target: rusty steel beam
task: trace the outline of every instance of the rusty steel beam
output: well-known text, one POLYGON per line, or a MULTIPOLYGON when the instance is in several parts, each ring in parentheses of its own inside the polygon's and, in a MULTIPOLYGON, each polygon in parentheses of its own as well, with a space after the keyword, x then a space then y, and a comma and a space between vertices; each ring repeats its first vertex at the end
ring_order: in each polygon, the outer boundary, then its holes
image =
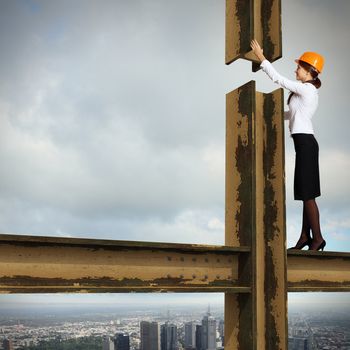
POLYGON ((250 287, 239 283, 238 274, 239 265, 238 260, 241 256, 248 254, 249 248, 245 247, 235 248, 218 246, 118 241, 28 236, 10 235, 0 235, 0 293, 46 293, 69 292, 159 292, 165 291, 182 292, 240 292, 245 293, 250 291, 250 287))
MULTIPOLYGON (((86 239, 12 235, 0 235, 0 293, 83 292, 139 292, 162 291, 195 292, 227 292, 232 296, 238 293, 249 294, 251 289, 246 276, 250 250, 247 246, 236 247, 140 242, 117 241, 86 239), (218 279, 219 273, 224 274, 232 271, 232 278, 218 279), (184 281, 186 275, 191 272, 192 282, 184 281), (149 276, 155 276, 156 282, 149 280, 149 276), (75 279, 70 281, 71 275, 75 275, 75 279)), ((312 291, 327 292, 350 291, 350 253, 340 252, 321 252, 288 250, 288 292, 312 291)))
MULTIPOLYGON (((261 44, 264 50, 264 54, 269 61, 273 62, 282 56, 281 17, 281 0, 226 0, 226 49, 225 60, 226 64, 230 64, 239 58, 241 58, 256 62, 256 57, 251 53, 250 42, 255 37, 261 44)), ((259 67, 253 62, 253 70, 256 71, 259 67)))
POLYGON ((242 268, 240 276, 241 283, 252 287, 252 293, 244 295, 225 294, 225 322, 229 331, 225 335, 225 349, 287 349, 287 319, 286 300, 287 296, 285 234, 284 153, 283 90, 279 89, 270 94, 263 94, 255 91, 255 82, 252 81, 227 94, 226 117, 226 211, 225 244, 229 246, 251 246, 251 254, 240 257, 246 261, 241 263, 242 268))
POLYGON ((350 253, 336 252, 318 252, 300 251, 288 250, 288 291, 293 292, 308 292, 312 291, 317 292, 350 292, 350 253))

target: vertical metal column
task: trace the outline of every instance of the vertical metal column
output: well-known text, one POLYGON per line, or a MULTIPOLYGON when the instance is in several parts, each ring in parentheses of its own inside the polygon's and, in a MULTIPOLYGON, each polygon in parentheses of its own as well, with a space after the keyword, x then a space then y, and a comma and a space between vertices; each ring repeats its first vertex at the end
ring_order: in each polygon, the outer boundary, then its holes
POLYGON ((268 95, 255 92, 255 82, 252 81, 227 94, 226 149, 226 223, 225 244, 229 246, 251 246, 251 254, 246 258, 241 258, 239 265, 239 275, 240 283, 251 287, 251 294, 234 294, 226 293, 225 298, 225 350, 242 349, 287 349, 287 316, 286 301, 287 295, 286 272, 284 183, 284 155, 283 92, 281 88, 268 95))
MULTIPOLYGON (((241 285, 251 286, 251 295, 231 294, 225 293, 225 349, 287 349, 287 304, 285 232, 284 175, 283 93, 281 89, 269 94, 256 93, 255 82, 252 81, 227 94, 226 111, 226 221, 225 244, 231 246, 247 245, 251 247, 250 257, 241 258, 239 262, 239 277, 241 285)), ((251 40, 255 38, 261 43, 267 60, 274 61, 282 56, 281 37, 281 0, 226 0, 226 64, 230 64, 240 57, 253 62, 253 72, 259 69, 250 47, 251 40)))
POLYGON ((263 232, 257 232, 257 251, 264 251, 263 265, 258 267, 265 269, 264 280, 257 293, 263 293, 265 300, 265 309, 260 308, 265 318, 265 349, 287 349, 288 345, 287 296, 287 270, 286 245, 285 204, 284 143, 284 122, 283 89, 279 89, 267 94, 257 93, 259 102, 256 106, 256 118, 263 120, 262 130, 263 136, 262 159, 264 211, 263 218, 263 232))

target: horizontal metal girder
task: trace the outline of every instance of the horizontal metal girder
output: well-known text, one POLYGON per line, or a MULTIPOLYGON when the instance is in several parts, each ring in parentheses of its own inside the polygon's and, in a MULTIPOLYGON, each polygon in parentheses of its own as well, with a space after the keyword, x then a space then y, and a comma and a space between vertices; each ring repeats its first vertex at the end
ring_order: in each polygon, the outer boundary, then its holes
MULTIPOLYGON (((97 293, 114 292, 215 292, 250 293, 251 289, 247 283, 240 282, 243 278, 239 275, 241 260, 245 261, 250 252, 250 248, 203 245, 139 242, 33 236, 11 235, 0 235, 0 293, 51 293, 68 292, 72 293, 93 292, 97 293)), ((350 292, 350 253, 338 252, 317 252, 288 250, 287 258, 288 292, 323 291, 330 292, 350 292)))
POLYGON ((328 292, 350 292, 350 253, 338 252, 322 252, 310 251, 288 250, 288 268, 287 272, 288 278, 288 291, 291 292, 321 291, 328 292))
POLYGON ((238 284, 238 259, 240 255, 249 253, 249 248, 245 247, 237 248, 203 245, 139 242, 103 240, 12 235, 0 235, 0 292, 7 293, 46 293, 69 292, 160 292, 164 291, 181 292, 250 292, 250 287, 238 284))

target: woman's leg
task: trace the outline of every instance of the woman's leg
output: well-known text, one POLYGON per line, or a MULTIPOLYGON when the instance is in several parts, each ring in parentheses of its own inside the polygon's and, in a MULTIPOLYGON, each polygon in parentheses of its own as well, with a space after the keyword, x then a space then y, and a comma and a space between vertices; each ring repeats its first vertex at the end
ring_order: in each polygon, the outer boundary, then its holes
POLYGON ((316 199, 309 199, 311 200, 304 201, 304 208, 308 222, 312 232, 312 243, 310 247, 308 248, 311 250, 318 250, 320 246, 324 241, 324 240, 321 233, 319 217, 319 212, 317 204, 315 200, 316 199))
POLYGON ((311 245, 310 226, 307 215, 304 201, 303 203, 303 213, 302 230, 298 241, 295 247, 292 248, 297 249, 301 249, 306 245, 311 245))

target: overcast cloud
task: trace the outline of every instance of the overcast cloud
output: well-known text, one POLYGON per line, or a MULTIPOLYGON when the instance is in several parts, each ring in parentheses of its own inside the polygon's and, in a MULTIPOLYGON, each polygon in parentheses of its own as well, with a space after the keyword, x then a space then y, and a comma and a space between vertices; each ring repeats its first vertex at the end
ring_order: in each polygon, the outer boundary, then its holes
MULTIPOLYGON (((269 92, 277 88, 262 72, 252 73, 250 63, 240 60, 229 66, 224 65, 224 0, 194 0, 72 1, 0 0, 0 140, 1 179, 0 184, 0 233, 11 233, 136 240, 224 244, 225 94, 252 79, 257 81, 258 91, 269 92)), ((322 226, 329 250, 350 251, 350 188, 347 183, 350 175, 348 96, 348 45, 350 1, 346 0, 282 0, 283 58, 273 64, 281 73, 293 79, 295 67, 294 59, 307 49, 322 53, 326 60, 320 93, 320 104, 314 123, 321 152, 322 196, 319 200, 322 226)), ((287 216, 288 246, 295 242, 300 230, 301 206, 292 200, 292 189, 294 152, 291 140, 286 132, 287 216)))

